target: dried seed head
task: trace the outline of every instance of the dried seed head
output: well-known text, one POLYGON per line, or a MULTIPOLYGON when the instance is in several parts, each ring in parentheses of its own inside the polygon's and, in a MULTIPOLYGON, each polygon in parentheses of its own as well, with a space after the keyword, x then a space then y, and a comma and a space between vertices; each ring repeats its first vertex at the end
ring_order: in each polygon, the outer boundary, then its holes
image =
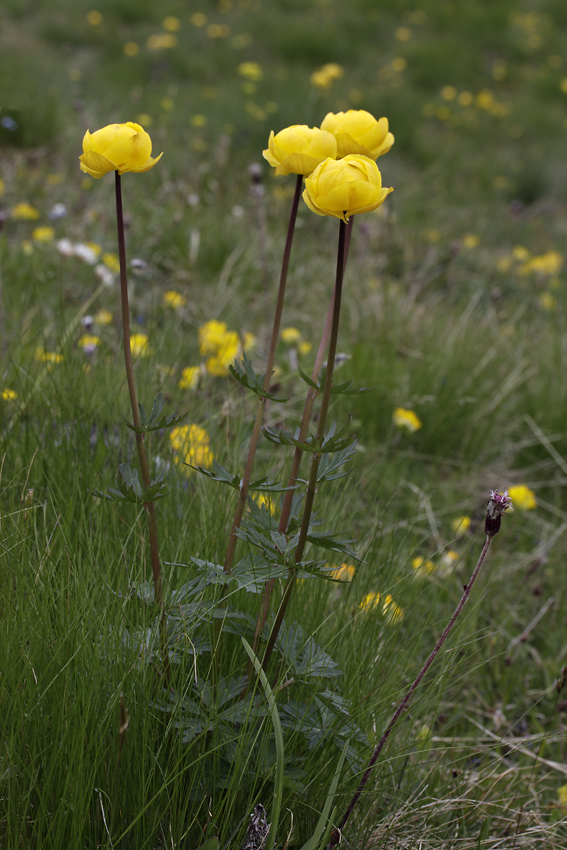
POLYGON ((501 493, 496 490, 491 490, 486 512, 485 527, 485 533, 490 536, 494 536, 500 530, 501 520, 502 513, 513 511, 512 501, 507 489, 501 493))

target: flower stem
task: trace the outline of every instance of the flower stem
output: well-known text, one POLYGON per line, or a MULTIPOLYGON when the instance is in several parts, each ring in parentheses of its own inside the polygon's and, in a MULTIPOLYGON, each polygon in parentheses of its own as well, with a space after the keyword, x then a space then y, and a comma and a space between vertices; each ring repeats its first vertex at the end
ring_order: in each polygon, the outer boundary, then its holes
MULTIPOLYGON (((282 507, 278 531, 285 534, 288 527, 292 503, 302 458, 304 453, 300 447, 295 449, 282 507)), ((323 332, 313 368, 311 377, 312 381, 316 382, 322 367, 329 343, 334 309, 335 291, 333 292, 323 332)), ((257 620, 252 649, 256 652, 259 637, 263 630, 268 615, 271 596, 275 583, 275 579, 271 579, 264 587, 257 620)), ((298 438, 299 442, 305 440, 311 418, 314 400, 318 392, 315 388, 309 387, 305 403, 298 438)), ((347 224, 344 251, 344 258, 343 275, 346 268, 354 218, 352 215, 347 224)))
MULTIPOLYGON (((121 182, 121 178, 117 170, 115 176, 115 187, 117 218, 118 246, 120 270, 120 281, 124 360, 132 411, 133 423, 136 428, 141 428, 141 423, 136 386, 134 376, 130 339, 130 329, 128 287, 121 182)), ((144 504, 148 518, 152 572, 155 598, 160 612, 160 628, 164 669, 168 681, 170 673, 166 631, 166 617, 164 609, 156 515, 154 502, 150 501, 144 504)), ((150 487, 151 481, 145 446, 145 435, 136 431, 135 435, 139 462, 144 490, 150 487)))
MULTIPOLYGON (((319 443, 323 440, 330 401, 339 327, 343 282, 345 266, 346 224, 340 220, 336 276, 326 372, 316 438, 319 443)), ((301 561, 306 543, 316 489, 317 477, 321 456, 317 451, 313 456, 303 512, 302 522, 294 558, 296 564, 301 561)), ((266 671, 295 583, 295 569, 291 569, 286 584, 283 597, 276 616, 264 655, 262 666, 266 671)))
POLYGON ((371 771, 395 725, 421 681, 446 641, 470 594, 472 587, 476 580, 487 555, 490 544, 494 534, 487 534, 479 559, 468 583, 464 587, 464 592, 453 614, 431 653, 412 684, 399 704, 387 727, 384 731, 372 756, 361 781, 338 826, 331 835, 328 847, 332 847, 339 843, 341 833, 349 819, 352 812, 356 805, 369 778, 371 771))
MULTIPOLYGON (((297 175, 296 187, 292 205, 283 257, 276 305, 263 385, 263 390, 268 391, 274 366, 276 348, 279 338, 289 263, 302 185, 302 175, 297 175)), ((230 572, 232 568, 237 541, 236 531, 240 526, 245 509, 249 486, 256 452, 261 430, 266 402, 265 398, 261 397, 258 403, 255 422, 250 444, 244 475, 240 485, 239 496, 228 544, 223 568, 225 572, 230 572)))

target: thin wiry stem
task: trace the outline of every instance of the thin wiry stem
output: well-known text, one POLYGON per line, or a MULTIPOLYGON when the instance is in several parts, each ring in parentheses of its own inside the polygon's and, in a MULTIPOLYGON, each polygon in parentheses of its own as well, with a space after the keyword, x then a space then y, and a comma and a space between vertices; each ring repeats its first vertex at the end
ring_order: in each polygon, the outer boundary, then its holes
POLYGON ((463 594, 454 612, 441 636, 412 684, 402 699, 382 735, 359 785, 338 826, 331 835, 328 847, 336 846, 340 839, 341 833, 349 819, 355 807, 370 776, 373 767, 396 723, 408 705, 409 701, 444 644, 469 597, 472 587, 476 580, 487 555, 490 544, 494 534, 487 534, 479 559, 468 583, 464 588, 463 594))

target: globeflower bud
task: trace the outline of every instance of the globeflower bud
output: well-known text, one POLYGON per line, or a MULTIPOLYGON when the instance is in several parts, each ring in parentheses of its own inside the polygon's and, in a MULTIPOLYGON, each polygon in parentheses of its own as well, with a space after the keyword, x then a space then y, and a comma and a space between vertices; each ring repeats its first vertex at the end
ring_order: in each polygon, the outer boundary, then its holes
POLYGON ((292 125, 275 134, 271 131, 267 149, 263 151, 263 156, 276 170, 276 175, 286 175, 292 173, 300 175, 309 175, 324 160, 329 157, 335 159, 337 154, 337 144, 335 138, 331 133, 315 128, 310 128, 306 125, 292 125))
POLYGON ((359 154, 375 159, 389 151, 394 142, 394 136, 389 131, 388 119, 383 117, 378 120, 366 110, 349 110, 346 112, 328 113, 321 125, 321 129, 330 132, 335 136, 337 143, 337 158, 350 154, 359 154))
POLYGON ((349 155, 339 160, 327 159, 316 168, 310 177, 306 177, 303 198, 308 207, 318 215, 331 215, 347 222, 351 215, 372 211, 379 207, 393 188, 382 188, 381 174, 375 162, 366 156, 356 155, 349 155))
POLYGON ((156 164, 163 154, 154 159, 151 158, 152 144, 149 134, 138 124, 131 122, 123 124, 111 124, 91 134, 88 129, 83 139, 83 154, 79 157, 81 170, 95 178, 102 178, 107 172, 117 171, 119 175, 129 172, 139 173, 148 171, 156 164))

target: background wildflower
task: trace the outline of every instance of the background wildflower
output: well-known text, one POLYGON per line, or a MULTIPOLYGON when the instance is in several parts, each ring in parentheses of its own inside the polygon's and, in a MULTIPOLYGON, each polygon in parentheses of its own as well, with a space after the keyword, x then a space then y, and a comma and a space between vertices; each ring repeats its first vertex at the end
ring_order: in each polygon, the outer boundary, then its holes
POLYGON ((413 410, 406 409, 399 407, 394 410, 393 417, 394 425, 400 429, 410 432, 414 432, 418 430, 422 427, 422 422, 413 410))
POLYGON ((142 356, 142 357, 147 356, 151 353, 148 344, 149 340, 147 335, 142 333, 133 333, 130 338, 130 344, 131 352, 133 357, 142 356))
POLYGON ((181 377, 178 383, 178 387, 181 389, 194 389, 198 386, 199 378, 200 380, 201 368, 198 366, 189 366, 191 367, 186 367, 182 370, 181 377))
POLYGON ((535 494, 530 488, 523 484, 512 486, 507 490, 509 495, 515 508, 522 510, 529 510, 534 509, 537 505, 535 494))

